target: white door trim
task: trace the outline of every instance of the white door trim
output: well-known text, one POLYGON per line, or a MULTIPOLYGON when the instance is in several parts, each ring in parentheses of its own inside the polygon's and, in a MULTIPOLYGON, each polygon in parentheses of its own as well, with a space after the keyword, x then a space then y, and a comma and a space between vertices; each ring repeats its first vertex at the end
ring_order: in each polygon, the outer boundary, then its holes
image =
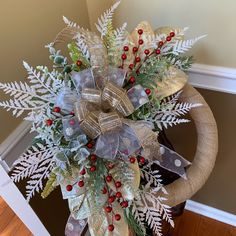
POLYGON ((32 233, 35 236, 50 236, 49 232, 47 230, 38 217, 16 186, 12 181, 2 166, 0 164, 0 195, 5 201, 9 206, 21 220, 32 233))

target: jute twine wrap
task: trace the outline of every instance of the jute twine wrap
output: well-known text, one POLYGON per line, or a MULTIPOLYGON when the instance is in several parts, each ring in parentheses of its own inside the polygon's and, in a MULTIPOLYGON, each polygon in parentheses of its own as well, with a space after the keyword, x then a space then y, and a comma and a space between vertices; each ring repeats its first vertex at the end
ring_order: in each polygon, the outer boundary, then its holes
POLYGON ((165 187, 168 193, 167 201, 165 203, 170 206, 175 206, 185 201, 190 198, 204 185, 212 171, 214 166, 218 150, 218 135, 217 126, 213 115, 211 110, 206 102, 199 92, 190 85, 187 84, 184 88, 182 95, 180 99, 182 102, 195 103, 200 103, 203 105, 195 109, 191 109, 190 114, 193 120, 196 127, 197 133, 198 138, 196 151, 194 159, 191 166, 187 169, 187 180, 180 178, 165 187))

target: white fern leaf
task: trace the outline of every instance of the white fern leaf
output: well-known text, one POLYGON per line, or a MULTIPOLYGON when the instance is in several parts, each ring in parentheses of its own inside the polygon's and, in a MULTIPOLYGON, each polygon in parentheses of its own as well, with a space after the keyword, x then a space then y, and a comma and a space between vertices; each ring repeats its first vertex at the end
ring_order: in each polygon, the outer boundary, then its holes
POLYGON ((172 114, 176 116, 179 116, 187 114, 192 108, 194 108, 202 106, 202 104, 198 103, 189 103, 183 102, 185 103, 177 103, 172 110, 169 111, 169 114, 172 114))
POLYGON ((63 16, 63 20, 65 24, 69 27, 76 27, 81 28, 77 25, 78 24, 74 22, 69 20, 67 17, 63 16))
POLYGON ((84 37, 79 33, 78 33, 75 38, 76 40, 76 42, 77 46, 82 53, 85 57, 88 61, 90 57, 89 49, 88 51, 88 46, 84 37))
POLYGON ((185 119, 177 118, 177 117, 171 114, 169 115, 160 115, 156 116, 155 121, 154 121, 160 130, 162 130, 163 126, 166 130, 169 127, 171 127, 175 125, 183 123, 187 123, 191 121, 187 119, 185 119))
POLYGON ((49 175, 53 167, 53 159, 51 159, 49 164, 46 166, 40 169, 40 173, 36 173, 36 174, 31 176, 31 179, 27 182, 26 191, 26 198, 28 202, 33 196, 34 196, 36 192, 38 192, 43 189, 43 180, 49 177, 49 175))
POLYGON ((125 35, 127 24, 128 23, 124 23, 121 27, 114 30, 115 44, 115 45, 119 47, 119 46, 123 45, 124 39, 125 39, 125 35))
MULTIPOLYGON (((41 88, 44 88, 47 92, 47 93, 52 95, 52 97, 57 95, 56 94, 55 87, 54 89, 52 85, 51 87, 51 84, 54 79, 56 80, 56 78, 52 78, 51 76, 47 78, 45 75, 41 76, 40 72, 38 72, 31 67, 27 62, 23 61, 23 65, 27 71, 28 73, 28 78, 30 82, 31 83, 36 84, 34 83, 41 85, 41 88)), ((41 68, 40 66, 39 68, 41 68)))
POLYGON ((98 20, 98 24, 95 24, 95 25, 97 29, 101 34, 101 38, 103 38, 107 33, 108 29, 108 25, 111 20, 112 22, 112 17, 114 13, 114 12, 119 5, 121 1, 117 1, 111 8, 104 12, 98 20))
POLYGON ((54 154, 53 149, 50 147, 43 146, 43 148, 40 144, 36 144, 29 149, 23 154, 21 156, 15 163, 14 161, 14 168, 11 177, 13 181, 18 182, 23 179, 26 178, 30 177, 33 173, 35 173, 37 169, 41 164, 44 161, 49 159, 51 160, 54 154))
POLYGON ((162 203, 162 202, 159 198, 158 196, 157 201, 159 203, 156 203, 156 210, 157 208, 159 212, 163 219, 167 221, 173 228, 174 226, 174 222, 172 218, 170 207, 167 205, 162 203))
POLYGON ((184 40, 180 40, 176 41, 171 52, 172 53, 176 55, 180 55, 179 54, 187 52, 196 42, 205 37, 206 37, 206 35, 202 35, 204 36, 197 37, 193 39, 184 40))

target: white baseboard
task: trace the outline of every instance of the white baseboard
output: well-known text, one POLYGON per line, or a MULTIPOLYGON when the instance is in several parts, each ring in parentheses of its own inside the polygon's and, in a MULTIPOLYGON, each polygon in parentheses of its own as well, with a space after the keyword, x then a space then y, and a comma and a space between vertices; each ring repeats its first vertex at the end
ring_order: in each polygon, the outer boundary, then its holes
POLYGON ((30 122, 24 121, 0 144, 0 162, 4 168, 7 172, 10 170, 12 162, 17 159, 28 145, 29 145, 30 141, 29 141, 32 135, 28 135, 30 130, 31 124, 30 122))
POLYGON ((214 208, 207 205, 190 200, 188 200, 186 204, 186 205, 185 209, 196 213, 202 215, 216 220, 233 226, 236 226, 236 215, 230 213, 214 208))
POLYGON ((214 66, 199 64, 194 64, 190 70, 189 71, 189 81, 193 86, 206 89, 223 92, 234 94, 236 94, 236 69, 222 67, 214 66))

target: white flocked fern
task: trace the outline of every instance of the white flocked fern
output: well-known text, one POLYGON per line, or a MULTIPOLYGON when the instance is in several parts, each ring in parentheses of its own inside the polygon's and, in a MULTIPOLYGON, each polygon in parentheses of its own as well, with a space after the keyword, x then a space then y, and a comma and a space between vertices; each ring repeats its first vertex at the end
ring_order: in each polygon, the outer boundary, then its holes
POLYGON ((108 26, 109 22, 113 21, 112 20, 112 17, 114 13, 114 12, 119 5, 121 1, 118 1, 114 4, 113 4, 111 8, 104 12, 104 14, 98 19, 98 23, 96 24, 95 25, 97 29, 101 34, 101 38, 102 38, 106 35, 108 30, 108 26))

